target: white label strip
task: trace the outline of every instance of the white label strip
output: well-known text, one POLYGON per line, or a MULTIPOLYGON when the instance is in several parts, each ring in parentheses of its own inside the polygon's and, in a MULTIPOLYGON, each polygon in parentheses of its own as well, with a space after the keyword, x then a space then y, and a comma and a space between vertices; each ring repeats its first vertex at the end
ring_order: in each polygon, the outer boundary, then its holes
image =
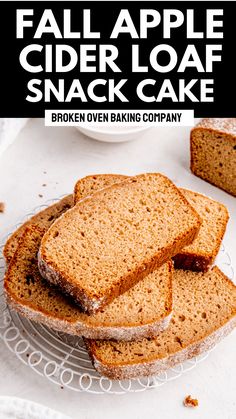
POLYGON ((194 126, 194 110, 139 110, 141 111, 133 110, 77 110, 45 110, 45 126, 81 126, 85 127, 94 126, 105 126, 109 127, 118 126, 122 127, 127 126, 132 127, 155 126, 194 126))

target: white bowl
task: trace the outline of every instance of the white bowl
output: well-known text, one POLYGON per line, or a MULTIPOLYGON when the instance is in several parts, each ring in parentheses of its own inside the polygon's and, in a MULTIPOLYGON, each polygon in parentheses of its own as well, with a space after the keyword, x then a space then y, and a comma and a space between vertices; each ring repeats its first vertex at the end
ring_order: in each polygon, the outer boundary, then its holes
POLYGON ((150 127, 132 127, 126 126, 120 127, 116 126, 112 127, 101 127, 97 126, 85 127, 79 126, 75 128, 77 128, 83 133, 88 136, 99 141, 110 142, 121 142, 133 140, 139 137, 145 133, 150 127))

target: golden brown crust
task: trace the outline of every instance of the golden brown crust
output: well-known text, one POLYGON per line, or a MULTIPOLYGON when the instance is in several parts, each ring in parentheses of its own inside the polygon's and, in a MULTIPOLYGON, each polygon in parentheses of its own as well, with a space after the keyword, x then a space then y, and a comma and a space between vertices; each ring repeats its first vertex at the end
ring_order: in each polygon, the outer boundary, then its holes
MULTIPOLYGON (((100 310, 121 294, 122 294, 160 266, 175 255, 185 246, 192 242, 198 233, 201 225, 201 220, 198 214, 179 190, 166 176, 160 175, 174 188, 180 199, 189 209, 190 207, 195 218, 195 224, 185 233, 175 239, 175 242, 162 249, 149 260, 144 260, 142 264, 119 281, 111 285, 109 291, 102 297, 88 292, 76 286, 66 272, 58 272, 58 268, 54 261, 50 259, 45 250, 47 241, 51 234, 51 228, 47 231, 43 238, 39 252, 39 269, 42 276, 50 282, 59 287, 64 293, 69 294, 81 305, 86 312, 93 314, 100 310)), ((135 182, 137 178, 141 178, 147 176, 146 174, 136 177, 128 178, 123 182, 111 186, 105 191, 113 190, 125 184, 135 182)), ((87 204, 89 200, 100 197, 103 191, 98 191, 91 197, 85 198, 76 205, 76 212, 79 205, 82 206, 87 204)), ((67 211, 67 218, 74 209, 67 211)), ((57 228, 57 220, 52 227, 57 228)))

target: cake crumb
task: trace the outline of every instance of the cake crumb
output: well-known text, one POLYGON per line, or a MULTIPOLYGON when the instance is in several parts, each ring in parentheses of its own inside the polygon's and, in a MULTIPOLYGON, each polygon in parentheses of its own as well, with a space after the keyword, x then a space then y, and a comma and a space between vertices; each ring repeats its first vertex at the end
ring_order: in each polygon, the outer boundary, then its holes
POLYGON ((45 182, 44 184, 41 185, 44 187, 46 187, 47 186, 45 182))
POLYGON ((5 204, 2 202, 0 202, 0 213, 4 213, 5 209, 5 204))
POLYGON ((183 403, 185 407, 195 408, 199 405, 198 400, 199 399, 194 399, 190 396, 192 395, 189 395, 184 399, 183 403))
POLYGON ((38 194, 38 195, 41 199, 43 196, 42 194, 38 194))

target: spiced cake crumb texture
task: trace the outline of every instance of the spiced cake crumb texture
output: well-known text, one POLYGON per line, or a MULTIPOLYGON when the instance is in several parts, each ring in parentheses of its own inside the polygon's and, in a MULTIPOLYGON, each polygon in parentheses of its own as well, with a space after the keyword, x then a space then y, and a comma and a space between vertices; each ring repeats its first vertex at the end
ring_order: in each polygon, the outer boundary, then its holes
MULTIPOLYGON (((213 263, 218 252, 223 238, 229 217, 228 210, 224 205, 201 194, 186 189, 180 188, 181 193, 183 194, 190 204, 198 213, 201 218, 202 222, 198 235, 190 245, 183 248, 173 259, 175 264, 175 268, 197 271, 207 271, 213 263)), ((74 200, 75 204, 86 196, 93 194, 99 190, 112 185, 112 184, 121 182, 128 178, 127 176, 117 174, 107 175, 97 174, 99 175, 91 175, 81 179, 76 184, 74 190, 74 200)))
POLYGON ((200 354, 214 347, 214 345, 231 332, 236 325, 236 286, 216 266, 206 273, 176 270, 173 277, 173 312, 170 326, 155 338, 131 342, 115 342, 86 340, 87 347, 95 367, 101 374, 113 379, 125 379, 159 374, 176 365, 200 354))

